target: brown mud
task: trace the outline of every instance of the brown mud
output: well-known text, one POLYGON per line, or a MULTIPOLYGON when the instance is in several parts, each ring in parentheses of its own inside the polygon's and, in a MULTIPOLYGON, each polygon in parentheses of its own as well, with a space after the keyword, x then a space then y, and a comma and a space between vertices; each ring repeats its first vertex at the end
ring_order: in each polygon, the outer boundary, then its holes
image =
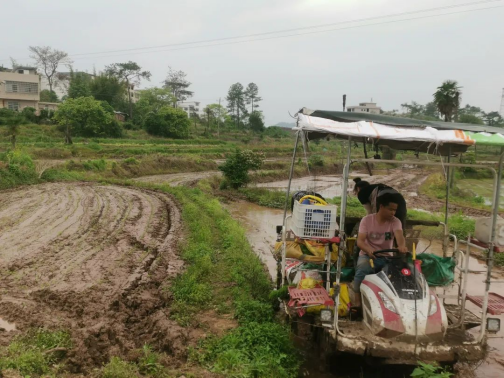
POLYGON ((16 190, 3 191, 0 197, 0 345, 7 345, 13 337, 33 327, 70 330, 74 345, 66 360, 72 373, 84 373, 107 362, 111 356, 126 356, 133 350, 147 343, 173 358, 173 368, 185 361, 188 341, 192 339, 191 332, 179 326, 170 317, 168 285, 184 266, 177 253, 177 242, 182 236, 180 212, 172 197, 164 193, 114 186, 106 186, 84 183, 36 185, 16 190))

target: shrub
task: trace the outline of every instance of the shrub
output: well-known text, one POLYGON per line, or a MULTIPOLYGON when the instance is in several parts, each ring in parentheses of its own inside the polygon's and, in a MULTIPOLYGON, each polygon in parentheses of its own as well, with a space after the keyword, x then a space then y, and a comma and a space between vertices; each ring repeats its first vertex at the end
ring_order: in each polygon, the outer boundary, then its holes
POLYGON ((264 156, 262 153, 258 153, 248 150, 241 150, 237 149, 233 155, 229 156, 224 164, 218 168, 223 172, 225 178, 229 183, 232 188, 236 189, 245 185, 251 181, 248 173, 249 170, 256 170, 260 168, 264 160, 264 156))
POLYGON ((6 125, 8 124, 10 119, 15 117, 19 116, 19 113, 14 111, 7 108, 0 108, 0 125, 6 125))
POLYGON ((282 138, 289 137, 289 132, 277 126, 269 126, 271 127, 267 127, 263 133, 263 135, 270 137, 276 138, 277 139, 282 138))
POLYGON ((255 132, 263 132, 265 128, 265 127, 262 114, 258 111, 254 111, 250 114, 249 119, 249 125, 248 125, 251 130, 255 132))
POLYGON ((185 111, 179 108, 163 107, 156 113, 150 113, 146 118, 144 124, 145 129, 149 134, 163 137, 180 139, 189 137, 189 128, 191 123, 185 111))
POLYGON ((324 166, 324 162, 322 157, 319 155, 314 155, 309 158, 308 164, 310 168, 315 167, 322 167, 324 166))
POLYGON ((128 121, 124 121, 122 125, 124 129, 129 130, 138 130, 140 127, 133 123, 134 122, 128 121))
POLYGON ((50 123, 52 120, 54 116, 54 110, 42 109, 41 111, 40 109, 39 119, 39 123, 50 123))
POLYGON ((22 109, 21 114, 28 122, 33 123, 38 123, 39 119, 37 115, 36 114, 36 109, 32 107, 26 107, 22 109))
POLYGON ((110 112, 110 109, 105 109, 100 101, 95 100, 93 97, 81 97, 77 98, 70 98, 60 105, 53 118, 58 122, 61 131, 66 131, 68 125, 72 134, 76 136, 92 137, 101 136, 118 137, 122 136, 122 128, 110 112))

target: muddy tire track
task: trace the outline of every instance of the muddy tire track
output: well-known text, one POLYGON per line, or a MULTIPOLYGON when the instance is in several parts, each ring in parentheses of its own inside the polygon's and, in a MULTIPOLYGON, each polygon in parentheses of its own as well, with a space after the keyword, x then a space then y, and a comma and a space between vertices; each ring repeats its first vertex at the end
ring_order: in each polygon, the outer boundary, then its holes
POLYGON ((105 186, 86 183, 55 183, 28 187, 0 192, 0 317, 16 324, 18 332, 0 332, 0 345, 5 345, 18 333, 33 327, 61 328, 70 330, 75 344, 68 356, 70 370, 77 373, 86 372, 107 362, 110 357, 116 355, 125 357, 134 349, 148 343, 172 355, 175 361, 183 360, 190 334, 170 319, 170 298, 165 292, 171 281, 184 267, 177 253, 177 242, 182 236, 180 211, 172 197, 165 193, 115 186, 105 186))

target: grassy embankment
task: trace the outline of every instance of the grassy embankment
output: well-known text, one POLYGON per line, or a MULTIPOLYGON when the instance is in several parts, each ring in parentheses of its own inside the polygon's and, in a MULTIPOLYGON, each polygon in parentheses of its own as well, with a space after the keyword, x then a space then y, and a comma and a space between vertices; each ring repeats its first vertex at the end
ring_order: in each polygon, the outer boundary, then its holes
MULTIPOLYGON (((289 158, 292 152, 292 133, 259 135, 245 131, 222 131, 218 139, 215 135, 202 134, 200 129, 193 133, 192 139, 180 140, 153 137, 141 130, 127 130, 123 139, 85 138, 75 137, 73 145, 65 145, 63 136, 54 126, 40 125, 22 125, 17 140, 18 148, 29 153, 35 161, 36 169, 39 174, 53 164, 66 164, 68 171, 99 171, 99 176, 110 178, 130 178, 148 175, 217 170, 216 160, 222 160, 239 148, 262 152, 268 160, 264 164, 261 170, 251 175, 253 183, 284 179, 288 177, 289 158)), ((310 166, 315 174, 334 173, 338 168, 342 146, 338 143, 322 141, 310 144, 310 166)), ((9 151, 11 147, 9 137, 0 131, 0 153, 9 151)), ((305 162, 300 158, 296 164, 295 177, 305 176, 307 171, 305 162)), ((299 157, 303 149, 300 146, 299 157)))
MULTIPOLYGON (((253 253, 243 230, 221 206, 219 202, 207 194, 208 187, 192 189, 144 184, 101 176, 106 171, 100 161, 90 162, 92 169, 78 171, 65 168, 49 168, 39 178, 30 157, 18 151, 0 156, 3 161, 0 173, 1 179, 10 178, 8 187, 52 181, 74 180, 99 181, 103 183, 127 185, 163 191, 174 195, 182 206, 182 213, 188 236, 180 246, 181 254, 187 264, 187 269, 171 285, 166 284, 163 290, 169 292, 173 298, 171 305, 172 316, 182 325, 188 327, 198 327, 198 314, 211 310, 224 317, 234 316, 239 325, 222 337, 212 336, 207 338, 189 352, 190 364, 195 364, 214 372, 229 376, 293 377, 297 375, 299 360, 290 339, 288 330, 274 320, 274 312, 270 298, 271 282, 258 257, 253 253)), ((58 376, 65 371, 64 350, 71 348, 70 334, 60 330, 31 330, 15 340, 7 347, 0 349, 0 369, 13 369, 26 376, 37 376, 43 374, 58 376), (40 338, 54 341, 49 342, 39 341, 40 338)), ((175 372, 163 364, 163 354, 144 346, 137 361, 128 362, 118 357, 112 358, 108 364, 96 372, 96 376, 105 378, 122 377, 165 377, 177 376, 175 372)))

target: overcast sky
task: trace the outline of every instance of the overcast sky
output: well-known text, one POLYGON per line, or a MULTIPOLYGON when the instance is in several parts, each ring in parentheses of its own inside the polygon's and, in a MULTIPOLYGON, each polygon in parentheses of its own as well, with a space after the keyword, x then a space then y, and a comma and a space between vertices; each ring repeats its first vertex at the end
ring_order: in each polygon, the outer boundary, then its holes
MULTIPOLYGON (((400 103, 414 101, 422 103, 430 101, 437 86, 446 79, 457 80, 463 88, 463 103, 482 107, 486 111, 499 110, 501 93, 504 86, 504 7, 475 11, 474 9, 504 6, 504 1, 482 2, 476 5, 349 23, 348 21, 476 2, 472 0, 430 0, 414 1, 392 0, 143 0, 24 0, 19 2, 5 1, 0 5, 2 17, 1 27, 0 64, 9 67, 9 56, 23 63, 30 63, 28 46, 46 45, 68 52, 74 59, 74 69, 84 71, 101 70, 108 64, 133 60, 152 73, 151 82, 142 82, 142 87, 160 86, 170 66, 187 73, 195 95, 192 99, 206 104, 224 100, 230 85, 239 81, 245 86, 250 82, 256 83, 263 100, 260 104, 268 126, 282 121, 291 122, 290 116, 303 106, 314 109, 341 110, 342 94, 347 94, 348 106, 372 99, 385 110, 400 109, 400 103), (220 40, 221 46, 188 48, 195 45, 188 45, 127 52, 75 55, 182 43, 310 27, 325 24, 336 24, 325 29, 346 29, 242 43, 224 44, 237 40, 220 40), (435 17, 414 18, 468 10, 472 11, 435 17), (410 19, 403 22, 390 22, 400 19, 410 19)), ((283 33, 292 34, 325 30, 320 28, 283 33)), ((283 34, 271 34, 252 38, 266 38, 283 34)))

